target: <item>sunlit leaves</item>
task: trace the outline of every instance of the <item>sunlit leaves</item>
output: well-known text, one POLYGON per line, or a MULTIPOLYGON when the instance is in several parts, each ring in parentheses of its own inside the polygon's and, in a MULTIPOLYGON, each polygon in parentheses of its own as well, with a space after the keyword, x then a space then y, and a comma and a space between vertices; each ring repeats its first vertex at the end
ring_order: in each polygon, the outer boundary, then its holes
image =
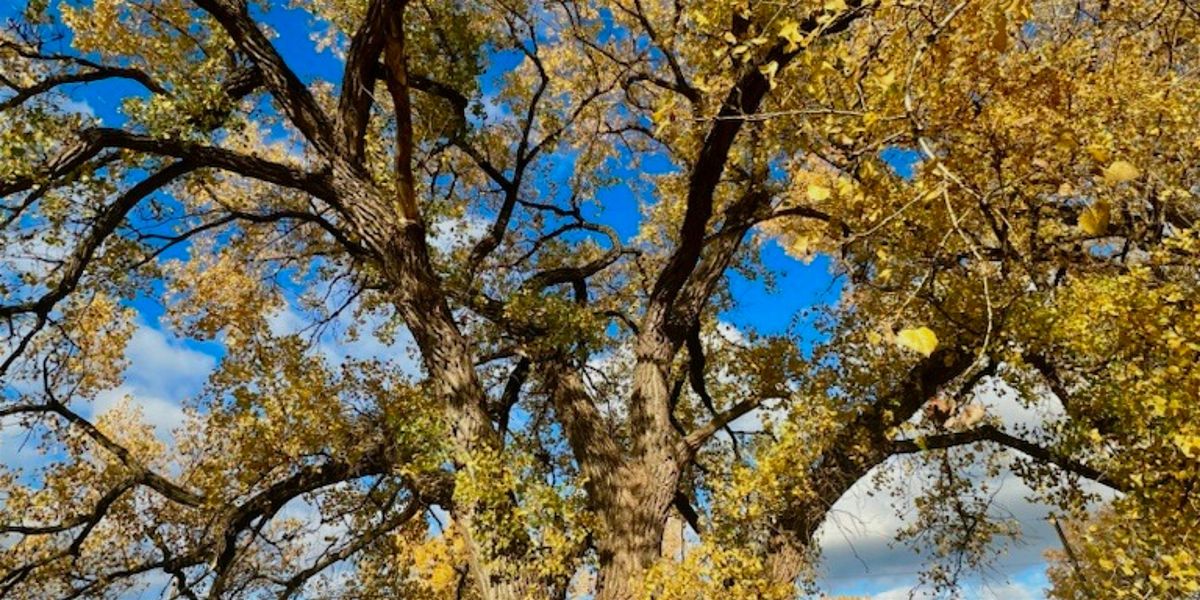
POLYGON ((1130 162, 1123 160, 1117 160, 1106 167, 1103 171, 1103 179, 1108 185, 1113 185, 1134 180, 1140 176, 1140 172, 1138 168, 1130 162))
POLYGON ((832 192, 828 187, 814 183, 808 185, 807 192, 808 199, 819 202, 830 198, 832 192))
POLYGON ((897 333, 895 337, 897 345, 928 357, 938 347, 938 339, 935 333, 927 327, 922 326, 917 328, 904 329, 897 333))
POLYGON ((785 42, 785 50, 789 52, 794 52, 804 44, 806 37, 800 30, 799 23, 788 18, 781 23, 777 34, 779 38, 785 42))
POLYGON ((1106 233, 1111 219, 1111 210, 1108 203, 1103 201, 1099 201, 1081 210, 1079 218, 1079 227, 1085 233, 1091 236, 1100 236, 1106 233))

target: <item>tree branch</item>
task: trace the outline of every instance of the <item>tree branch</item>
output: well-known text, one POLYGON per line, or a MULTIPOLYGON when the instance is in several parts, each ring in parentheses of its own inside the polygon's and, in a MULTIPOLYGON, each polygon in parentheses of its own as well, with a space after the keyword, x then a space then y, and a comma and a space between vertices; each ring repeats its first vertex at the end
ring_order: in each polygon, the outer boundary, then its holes
POLYGON ((378 72, 378 62, 383 50, 386 37, 386 11, 395 10, 396 0, 370 0, 364 20, 351 39, 346 59, 338 110, 338 128, 342 145, 351 161, 356 164, 361 161, 364 149, 365 132, 374 100, 373 94, 378 72))
POLYGON ((92 82, 110 79, 121 78, 136 81, 154 93, 167 94, 166 90, 153 81, 145 72, 137 69, 98 65, 88 71, 73 73, 62 73, 54 75, 27 87, 17 88, 15 94, 0 103, 0 111, 13 108, 38 95, 45 93, 63 85, 92 82))
MULTIPOLYGON (((728 92, 703 142, 695 162, 691 167, 686 198, 686 210, 679 234, 679 244, 658 277, 652 290, 645 329, 658 329, 666 324, 668 310, 699 261, 706 236, 707 226, 712 214, 715 191, 721 179, 733 143, 745 121, 740 117, 756 113, 770 88, 769 79, 759 70, 762 65, 775 62, 782 71, 803 49, 788 51, 786 43, 780 43, 769 50, 761 62, 745 66, 737 82, 728 92)), ((824 35, 842 32, 864 14, 866 9, 862 0, 852 0, 844 12, 823 21, 815 13, 800 25, 801 31, 808 35, 818 30, 824 35)))
POLYGON ((685 446, 692 454, 699 449, 708 438, 727 426, 733 421, 760 406, 763 400, 762 398, 753 398, 739 402, 723 412, 713 417, 708 423, 689 434, 684 441, 685 446))
POLYGON ((35 300, 13 305, 0 306, 0 317, 11 317, 19 314, 32 313, 46 315, 60 301, 74 290, 95 253, 131 210, 144 198, 196 167, 185 161, 179 161, 157 171, 133 186, 102 211, 91 228, 64 263, 62 277, 50 290, 35 300))
POLYGON ((254 156, 222 148, 174 139, 158 138, 111 128, 95 128, 83 131, 81 137, 88 143, 98 145, 103 148, 119 148, 163 156, 170 156, 187 160, 198 168, 217 168, 253 179, 302 191, 317 198, 331 202, 335 201, 335 195, 329 186, 325 175, 306 172, 297 168, 254 156))
POLYGON ((981 442, 991 442, 1017 451, 1040 462, 1054 465, 1066 471, 1097 482, 1118 491, 1128 491, 1128 485, 1086 464, 1055 452, 1042 446, 1007 433, 992 425, 984 425, 974 429, 913 439, 899 439, 891 441, 891 454, 911 454, 931 450, 944 449, 981 442))
POLYGON ((289 120, 315 148, 327 157, 335 156, 336 148, 332 138, 332 128, 328 118, 320 108, 312 94, 289 67, 268 39, 249 15, 247 3, 243 0, 195 0, 196 5, 214 17, 240 48, 260 68, 265 83, 289 120))

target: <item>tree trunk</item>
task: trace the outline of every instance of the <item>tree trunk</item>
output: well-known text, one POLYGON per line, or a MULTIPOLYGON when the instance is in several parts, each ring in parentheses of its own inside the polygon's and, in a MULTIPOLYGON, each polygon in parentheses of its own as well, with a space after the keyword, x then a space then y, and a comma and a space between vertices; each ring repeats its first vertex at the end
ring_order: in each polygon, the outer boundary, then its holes
MULTIPOLYGON (((454 446, 454 460, 472 481, 484 484, 499 480, 490 469, 499 463, 502 441, 487 412, 486 397, 474 368, 473 353, 454 319, 428 257, 423 226, 411 221, 396 239, 385 270, 398 296, 397 307, 413 335, 437 395, 444 400, 454 446)), ((537 588, 519 569, 504 569, 501 558, 506 556, 519 561, 526 550, 522 539, 507 539, 504 532, 520 530, 504 525, 517 519, 511 493, 496 494, 500 500, 483 502, 473 498, 457 498, 452 510, 454 518, 465 534, 472 574, 482 597, 488 600, 524 600, 537 588), (498 528, 479 526, 482 514, 490 522, 502 523, 498 528)))
POLYGON ((645 572, 660 558, 664 532, 670 508, 673 502, 680 474, 679 464, 673 452, 657 452, 638 463, 624 468, 613 474, 618 480, 613 482, 616 493, 614 503, 601 513, 605 530, 596 543, 600 557, 600 572, 596 596, 596 600, 628 600, 639 596, 645 572))
POLYGON ((630 423, 633 442, 632 456, 622 469, 609 475, 614 492, 613 503, 600 513, 606 530, 597 542, 601 565, 596 600, 628 600, 638 596, 645 573, 659 558, 666 521, 678 487, 684 451, 679 436, 670 423, 670 392, 667 382, 667 366, 673 350, 668 342, 652 334, 642 341, 634 377, 630 423))

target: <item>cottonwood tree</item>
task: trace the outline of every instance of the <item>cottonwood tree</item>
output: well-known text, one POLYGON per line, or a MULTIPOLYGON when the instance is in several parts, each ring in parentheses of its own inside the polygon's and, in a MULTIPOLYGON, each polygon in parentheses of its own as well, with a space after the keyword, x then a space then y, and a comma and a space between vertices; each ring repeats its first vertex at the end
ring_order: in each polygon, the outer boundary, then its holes
POLYGON ((3 443, 41 448, 42 465, 0 471, 0 597, 21 598, 116 597, 149 586, 168 597, 533 598, 789 598, 811 585, 817 535, 837 500, 859 481, 894 491, 921 477, 928 491, 900 497, 916 512, 908 537, 928 558, 927 581, 951 595, 962 570, 981 565, 1013 525, 992 508, 985 474, 1011 470, 1074 524, 1103 502, 1102 525, 1073 527, 1072 551, 1089 562, 1055 566, 1055 592, 1066 597, 1182 597, 1197 592, 1200 333, 1198 6, 1188 0, 842 0, 762 2, 634 0, 320 0, 293 8, 309 12, 310 37, 342 71, 329 82, 297 76, 298 51, 286 51, 267 24, 276 7, 236 0, 34 1, 0 36, 0 191, 3 221, 3 443), (201 393, 184 399, 185 417, 166 443, 132 397, 103 412, 93 402, 122 385, 128 342, 147 303, 161 303, 164 326, 220 356, 201 393), (781 265, 760 258, 762 243, 831 262, 838 296, 783 335, 732 332, 720 319, 743 304, 728 274, 772 279, 781 265), (616 185, 640 202, 635 236, 600 208, 616 185), (63 108, 67 91, 120 103, 120 117, 102 120, 63 108), (1000 393, 1042 411, 1038 419, 1008 422, 985 400, 1000 393), (355 339, 379 349, 365 358, 338 357, 355 339), (895 167, 905 155, 919 156, 911 175, 895 167), (405 367, 410 333, 420 369, 405 367))

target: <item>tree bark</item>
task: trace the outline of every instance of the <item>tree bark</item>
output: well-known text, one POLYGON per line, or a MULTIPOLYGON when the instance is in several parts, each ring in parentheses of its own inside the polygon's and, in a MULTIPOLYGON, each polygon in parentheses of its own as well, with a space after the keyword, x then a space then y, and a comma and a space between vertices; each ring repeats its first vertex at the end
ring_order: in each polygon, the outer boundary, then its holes
POLYGON ((675 453, 668 449, 652 452, 640 460, 613 473, 614 502, 600 513, 605 530, 596 543, 601 565, 596 594, 596 600, 628 600, 638 597, 645 573, 660 557, 663 537, 670 508, 673 504, 681 470, 675 453))

